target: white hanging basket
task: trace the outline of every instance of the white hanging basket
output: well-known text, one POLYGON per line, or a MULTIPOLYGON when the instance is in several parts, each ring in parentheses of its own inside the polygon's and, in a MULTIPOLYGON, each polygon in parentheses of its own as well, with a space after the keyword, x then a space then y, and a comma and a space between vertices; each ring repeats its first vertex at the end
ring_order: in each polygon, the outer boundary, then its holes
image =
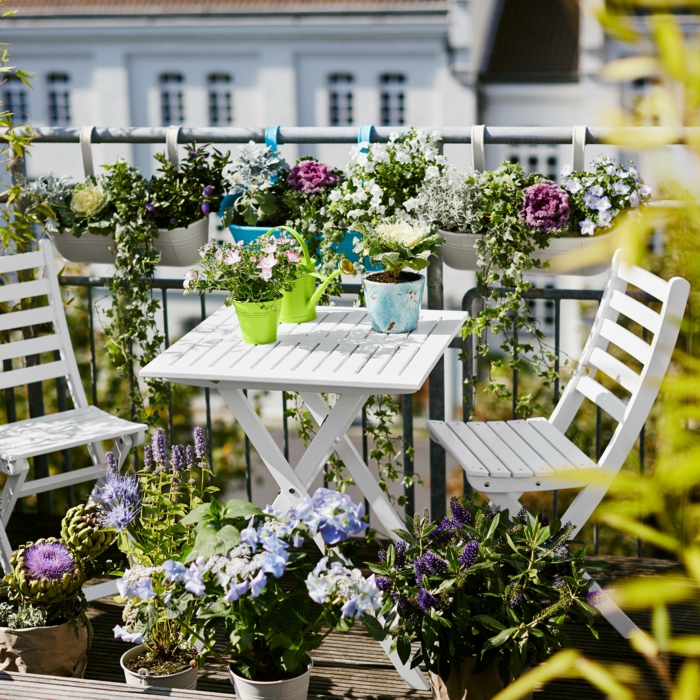
MULTIPOLYGON (((612 232, 595 237, 585 236, 553 238, 546 248, 535 251, 533 257, 551 262, 548 269, 534 268, 528 272, 538 274, 591 276, 604 272, 608 269, 614 253, 619 246, 616 234, 612 232)), ((446 265, 454 269, 475 271, 479 269, 477 265, 477 251, 475 246, 481 235, 470 233, 456 233, 441 230, 440 234, 445 238, 446 242, 440 249, 442 258, 446 265)))
MULTIPOLYGON (((190 266, 199 261, 199 248, 208 242, 209 219, 206 217, 187 226, 170 230, 158 229, 158 238, 154 240, 154 246, 161 254, 160 265, 177 267, 190 266)), ((69 232, 49 233, 52 242, 62 257, 69 262, 86 263, 112 264, 114 260, 113 250, 115 245, 113 234, 102 236, 87 232, 78 239, 69 232)))

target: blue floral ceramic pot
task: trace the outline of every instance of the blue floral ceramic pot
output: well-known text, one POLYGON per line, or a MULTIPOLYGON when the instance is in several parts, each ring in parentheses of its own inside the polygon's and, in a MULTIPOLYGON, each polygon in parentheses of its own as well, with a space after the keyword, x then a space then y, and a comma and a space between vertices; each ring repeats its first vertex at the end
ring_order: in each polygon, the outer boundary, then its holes
POLYGON ((372 327, 376 331, 384 333, 405 333, 413 331, 417 327, 425 283, 425 276, 413 273, 402 273, 415 279, 408 280, 395 283, 376 281, 371 277, 381 277, 384 273, 367 275, 363 279, 363 286, 368 313, 372 327))

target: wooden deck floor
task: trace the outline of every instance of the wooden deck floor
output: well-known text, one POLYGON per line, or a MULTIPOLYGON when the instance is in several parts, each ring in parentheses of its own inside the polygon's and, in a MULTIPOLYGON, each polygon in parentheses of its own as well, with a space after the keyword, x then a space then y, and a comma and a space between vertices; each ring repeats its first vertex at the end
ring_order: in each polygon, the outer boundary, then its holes
MULTIPOLYGON (((379 700, 395 698, 429 699, 431 693, 408 690, 379 645, 358 627, 348 634, 333 633, 314 655, 314 669, 312 673, 310 695, 315 698, 346 698, 379 700)), ((112 628, 120 622, 121 607, 110 597, 96 601, 90 614, 94 625, 95 636, 84 681, 75 681, 75 697, 91 697, 95 687, 89 682, 104 681, 124 684, 118 658, 129 647, 113 638, 112 628)), ((574 626, 567 630, 573 646, 591 658, 605 662, 628 663, 636 667, 640 675, 638 699, 650 700, 663 697, 657 680, 646 664, 602 618, 597 626, 601 638, 597 641, 584 629, 578 629, 574 626)), ((601 571, 598 581, 605 587, 614 585, 614 581, 634 576, 647 576, 653 586, 653 576, 677 568, 675 563, 660 560, 605 557, 611 566, 601 571)), ((539 700, 595 699, 604 697, 582 681, 564 681, 551 684, 535 695, 539 700)), ((209 663, 200 674, 198 690, 233 695, 226 668, 209 663)), ((700 629, 700 616, 692 609, 679 607, 671 610, 674 634, 698 633, 700 629)), ((631 616, 642 628, 649 629, 649 617, 646 613, 631 616)), ((0 698, 9 697, 4 694, 4 684, 0 684, 0 698)), ((31 698, 22 690, 22 697, 31 698)))

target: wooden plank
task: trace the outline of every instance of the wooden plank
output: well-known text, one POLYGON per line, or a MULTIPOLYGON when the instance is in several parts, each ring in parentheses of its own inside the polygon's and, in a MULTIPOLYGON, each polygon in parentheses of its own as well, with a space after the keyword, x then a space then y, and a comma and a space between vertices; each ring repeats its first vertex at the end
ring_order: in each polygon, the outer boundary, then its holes
POLYGON ((605 319, 601 327, 600 335, 617 346, 629 355, 644 364, 648 362, 651 356, 651 346, 638 336, 609 319, 605 319))
POLYGON ((49 281, 46 279, 39 279, 26 282, 0 285, 0 302, 6 302, 12 300, 18 300, 33 297, 41 296, 49 294, 49 281))
POLYGON ((650 272, 637 266, 621 262, 617 273, 620 278, 633 285, 663 302, 667 301, 669 284, 667 282, 650 272))
POLYGON ((473 453, 467 447, 452 428, 452 423, 448 424, 443 421, 429 420, 426 424, 431 437, 445 448, 465 471, 469 475, 481 477, 487 477, 490 475, 488 471, 473 453))
POLYGON ((498 434, 491 429, 489 423, 480 421, 473 421, 466 424, 466 428, 474 434, 510 473, 516 478, 528 478, 534 476, 533 472, 527 465, 501 438, 498 434))
POLYGON ((53 307, 48 305, 31 309, 20 311, 16 311, 0 315, 0 331, 22 328, 37 324, 50 322, 54 323, 56 319, 53 307))
POLYGON ((31 383, 43 381, 63 376, 67 376, 69 372, 67 364, 65 360, 60 360, 52 362, 4 372, 0 373, 0 390, 12 387, 22 386, 31 383))
POLYGON ((0 256, 0 274, 34 268, 43 267, 45 263, 44 253, 41 251, 21 254, 8 254, 0 256))
POLYGON ((513 477, 512 473, 500 460, 477 436, 473 431, 469 429, 468 424, 460 422, 450 422, 450 427, 469 450, 487 470, 490 476, 497 477, 513 477))
POLYGON ((556 429, 551 423, 544 419, 530 419, 528 424, 535 428, 556 450, 566 457, 566 459, 579 469, 597 469, 598 465, 594 462, 586 455, 563 434, 556 429))
POLYGON ((645 305, 618 290, 615 290, 610 300, 610 307, 622 314, 633 321, 646 328, 653 334, 657 333, 661 325, 661 316, 645 305))
POLYGON ((564 455, 552 446, 531 424, 532 421, 520 420, 508 421, 509 428, 516 433, 539 455, 544 459, 547 464, 557 473, 573 472, 576 468, 564 455))
POLYGON ((56 334, 52 334, 6 343, 0 345, 0 361, 7 359, 18 358, 36 354, 58 350, 62 349, 62 342, 60 337, 56 334))
POLYGON ((576 384, 576 390, 581 393, 596 404, 618 422, 622 422, 626 413, 627 407, 624 402, 603 386, 589 376, 582 376, 576 384))
POLYGON ((615 381, 632 394, 638 390, 642 378, 630 368, 619 360, 600 348, 596 347, 591 353, 588 364, 598 369, 615 381))
POLYGON ((503 421, 489 421, 488 426, 498 437, 507 446, 522 460, 535 476, 542 477, 553 476, 555 473, 552 467, 548 465, 546 460, 529 446, 526 441, 522 439, 518 433, 510 427, 509 422, 503 421))

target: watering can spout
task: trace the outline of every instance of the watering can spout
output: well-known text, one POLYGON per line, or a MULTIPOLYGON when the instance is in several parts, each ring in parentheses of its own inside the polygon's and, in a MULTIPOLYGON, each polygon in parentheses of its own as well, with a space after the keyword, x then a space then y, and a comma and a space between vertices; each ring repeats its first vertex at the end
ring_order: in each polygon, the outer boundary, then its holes
POLYGON ((354 266, 351 261, 344 258, 340 262, 338 268, 332 274, 325 278, 321 275, 317 273, 312 273, 312 276, 320 280, 321 284, 318 286, 308 302, 307 307, 307 312, 314 308, 330 283, 334 279, 341 274, 354 274, 355 272, 354 266))

